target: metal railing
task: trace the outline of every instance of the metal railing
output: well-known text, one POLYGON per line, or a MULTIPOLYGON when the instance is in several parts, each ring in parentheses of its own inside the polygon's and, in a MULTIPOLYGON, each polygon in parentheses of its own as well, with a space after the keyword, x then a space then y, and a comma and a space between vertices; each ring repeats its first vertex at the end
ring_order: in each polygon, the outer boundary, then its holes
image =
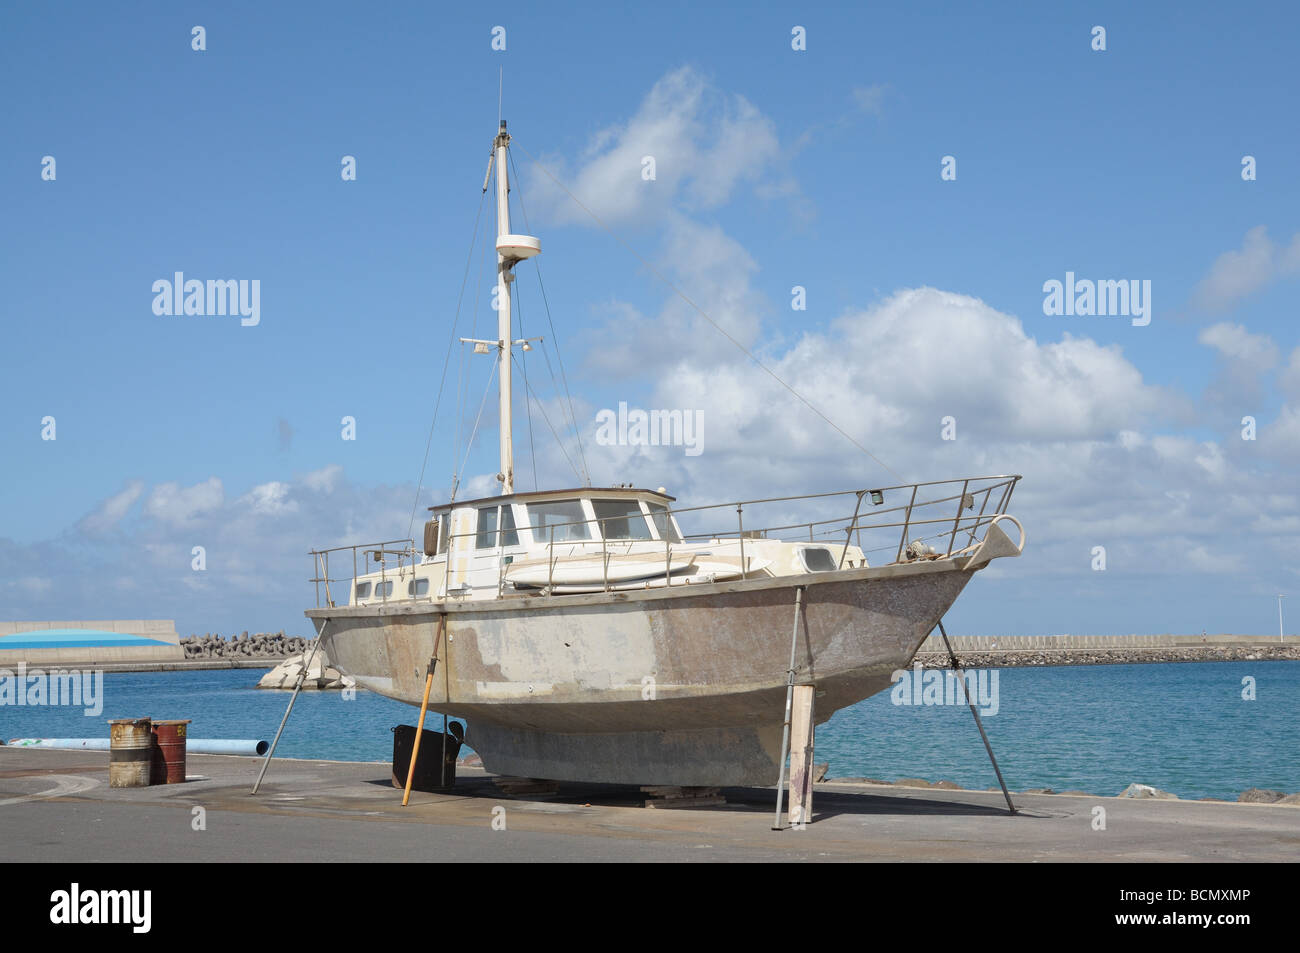
MULTIPOLYGON (((747 575, 752 566, 745 549, 749 540, 751 552, 759 540, 818 543, 839 550, 837 568, 842 568, 855 541, 864 556, 888 552, 895 563, 955 557, 975 548, 979 531, 1005 513, 1020 475, 996 475, 794 496, 774 497, 667 510, 648 516, 645 526, 655 536, 608 539, 608 523, 629 519, 628 515, 514 527, 521 552, 507 555, 503 528, 454 534, 449 529, 437 545, 449 568, 436 598, 469 594, 468 569, 463 570, 464 584, 448 588, 452 556, 496 561, 496 598, 505 596, 507 560, 544 544, 548 567, 546 585, 531 590, 544 596, 555 593, 555 569, 562 558, 580 556, 601 558, 601 588, 609 592, 611 560, 620 556, 650 554, 649 546, 637 550, 637 544, 662 543, 664 547, 664 586, 686 583, 673 577, 673 545, 700 556, 700 543, 737 541, 740 575, 747 575), (708 531, 681 533, 680 518, 693 523, 720 509, 735 511, 735 523, 708 531), (837 500, 853 501, 852 513, 828 514, 811 520, 780 516, 800 509, 833 510, 837 500), (755 527, 745 514, 775 510, 774 522, 755 527), (557 529, 584 526, 582 538, 566 532, 557 540, 557 529), (496 544, 482 549, 476 544, 486 534, 491 534, 496 544), (456 540, 474 540, 469 546, 457 547, 456 540), (661 534, 659 516, 670 532, 661 534), (900 502, 886 507, 892 497, 900 502)), ((335 606, 328 584, 343 581, 329 576, 329 554, 350 551, 356 580, 358 552, 365 554, 364 574, 370 574, 372 561, 380 568, 382 589, 388 559, 397 557, 397 578, 411 578, 404 568, 406 558, 418 566, 420 554, 411 539, 310 551, 316 561, 317 607, 323 583, 328 606, 335 606)))
POLYGON ((316 587, 316 608, 335 607, 336 603, 330 590, 330 583, 348 581, 348 594, 344 604, 351 602, 352 586, 358 577, 373 572, 372 563, 380 569, 380 587, 384 594, 380 599, 387 601, 387 564, 391 557, 397 557, 397 570, 394 574, 400 579, 408 574, 408 559, 410 577, 414 578, 414 567, 418 564, 419 554, 415 549, 413 540, 409 538, 367 544, 335 547, 327 549, 310 551, 314 561, 314 575, 310 580, 316 587), (350 552, 353 572, 351 577, 330 577, 329 560, 331 553, 350 552), (358 553, 362 554, 361 572, 358 572, 358 553), (324 585, 325 605, 321 604, 321 589, 324 585), (401 545, 401 549, 390 548, 401 545))

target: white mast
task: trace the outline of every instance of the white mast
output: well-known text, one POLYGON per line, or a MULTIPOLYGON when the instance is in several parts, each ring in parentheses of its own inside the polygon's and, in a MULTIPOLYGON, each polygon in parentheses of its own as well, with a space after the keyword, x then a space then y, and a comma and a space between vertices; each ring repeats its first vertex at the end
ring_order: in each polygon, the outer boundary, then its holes
POLYGON ((531 349, 525 340, 512 341, 511 285, 514 280, 513 267, 518 261, 533 257, 540 252, 540 241, 535 237, 511 234, 509 220, 509 186, 507 148, 510 141, 505 120, 501 120, 499 130, 494 143, 494 157, 497 173, 497 207, 498 233, 496 243, 498 254, 498 340, 494 342, 498 349, 500 406, 500 471, 498 475, 504 496, 513 492, 512 407, 512 347, 519 344, 526 350, 531 349))
POLYGON ((509 234, 509 195, 507 149, 510 138, 506 130, 506 120, 500 120, 499 132, 495 140, 497 174, 498 264, 498 347, 500 398, 500 474, 503 495, 513 493, 512 410, 512 359, 511 284, 513 275, 510 269, 514 262, 506 257, 501 240, 509 234))

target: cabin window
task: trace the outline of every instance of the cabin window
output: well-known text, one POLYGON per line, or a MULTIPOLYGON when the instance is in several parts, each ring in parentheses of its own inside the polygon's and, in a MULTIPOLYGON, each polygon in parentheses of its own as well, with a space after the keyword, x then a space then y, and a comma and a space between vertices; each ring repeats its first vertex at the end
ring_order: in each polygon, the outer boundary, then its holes
POLYGON ((651 517, 654 521, 660 539, 675 543, 680 543, 681 539, 676 530, 666 507, 656 503, 647 503, 651 517))
POLYGON ((507 504, 502 506, 501 523, 501 546, 517 546, 519 542, 512 506, 507 504))
POLYGON ((497 544, 497 523, 498 511, 496 506, 478 510, 477 525, 476 548, 481 549, 495 548, 497 544))
POLYGON ((364 582, 362 583, 356 583, 354 589, 354 600, 358 601, 368 598, 370 594, 371 582, 364 582))
POLYGON ((419 597, 427 595, 429 591, 429 581, 426 577, 419 579, 415 579, 409 582, 407 588, 408 596, 415 597, 419 597))
POLYGON ((637 500, 593 500, 593 506, 598 523, 606 540, 634 540, 651 539, 649 527, 637 500))
POLYGON ((380 582, 375 584, 375 598, 386 598, 391 597, 395 583, 391 581, 380 582))
POLYGON ((553 538, 555 542, 592 539, 589 523, 583 522, 586 517, 579 499, 561 501, 529 504, 528 510, 535 541, 539 543, 548 543, 552 538, 552 526, 554 534, 553 538))
POLYGON ((833 571, 837 569, 836 561, 830 550, 823 548, 806 547, 801 551, 804 564, 808 571, 814 572, 833 571))

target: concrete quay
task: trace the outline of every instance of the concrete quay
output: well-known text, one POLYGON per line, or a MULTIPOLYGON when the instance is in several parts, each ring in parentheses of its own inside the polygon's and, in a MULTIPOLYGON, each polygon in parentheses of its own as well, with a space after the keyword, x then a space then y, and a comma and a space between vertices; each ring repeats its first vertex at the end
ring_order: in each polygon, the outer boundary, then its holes
POLYGON ((384 763, 274 760, 258 797, 249 796, 261 759, 191 755, 185 784, 125 789, 107 787, 108 753, 0 748, 0 861, 56 862, 397 861, 495 862, 568 861, 621 862, 796 861, 1283 862, 1300 861, 1300 807, 1053 795, 1013 795, 1021 814, 1009 817, 1000 793, 830 782, 816 786, 813 821, 801 830, 771 831, 774 789, 725 789, 726 805, 677 810, 646 809, 636 787, 561 784, 558 794, 508 796, 481 769, 462 767, 453 794, 414 793, 404 809, 384 763), (1096 829, 1097 807, 1105 808, 1105 830, 1096 829))

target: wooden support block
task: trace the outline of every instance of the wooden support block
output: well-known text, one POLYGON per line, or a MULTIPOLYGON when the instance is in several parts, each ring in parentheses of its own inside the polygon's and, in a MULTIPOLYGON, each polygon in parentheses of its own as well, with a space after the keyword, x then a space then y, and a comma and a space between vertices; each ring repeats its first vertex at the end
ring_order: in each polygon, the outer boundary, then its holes
POLYGON ((799 827, 811 820, 813 787, 815 772, 813 759, 814 749, 814 719, 815 687, 796 685, 793 690, 791 718, 791 739, 789 793, 789 821, 792 827, 799 827))
POLYGON ((721 806, 726 804, 725 798, 721 795, 721 789, 716 787, 705 787, 650 785, 641 787, 641 791, 651 796, 642 805, 647 808, 671 808, 676 809, 721 806))
POLYGON ((506 776, 497 776, 492 779, 494 784, 503 795, 510 797, 525 797, 532 798, 557 795, 560 791, 558 782, 544 779, 522 778, 506 776))

